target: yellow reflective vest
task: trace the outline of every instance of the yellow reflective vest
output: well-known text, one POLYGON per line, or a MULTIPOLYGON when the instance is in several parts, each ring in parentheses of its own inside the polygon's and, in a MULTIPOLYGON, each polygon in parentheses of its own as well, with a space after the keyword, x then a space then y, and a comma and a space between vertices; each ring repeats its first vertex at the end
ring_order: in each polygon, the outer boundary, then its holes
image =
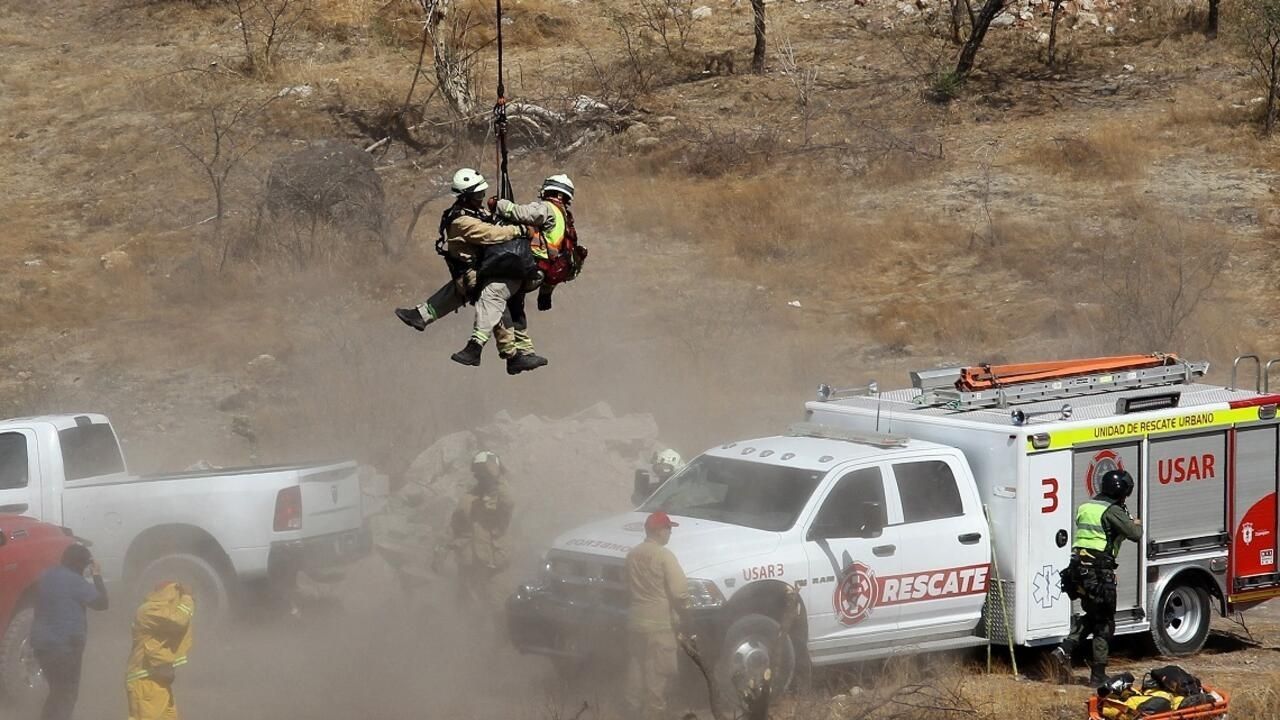
POLYGON ((1072 548, 1080 548, 1100 552, 1106 552, 1108 544, 1108 538, 1103 525, 1103 515, 1111 507, 1111 503, 1095 500, 1089 500, 1082 504, 1077 510, 1075 521, 1075 540, 1072 548))

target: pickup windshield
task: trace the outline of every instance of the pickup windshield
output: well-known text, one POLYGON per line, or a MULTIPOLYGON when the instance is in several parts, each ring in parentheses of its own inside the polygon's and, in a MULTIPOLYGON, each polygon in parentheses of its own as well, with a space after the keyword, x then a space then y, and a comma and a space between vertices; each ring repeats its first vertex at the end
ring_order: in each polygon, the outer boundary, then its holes
POLYGON ((700 456, 665 483, 639 510, 646 512, 662 510, 674 515, 717 521, 768 531, 783 531, 793 526, 799 514, 823 477, 822 472, 789 468, 741 460, 700 456))

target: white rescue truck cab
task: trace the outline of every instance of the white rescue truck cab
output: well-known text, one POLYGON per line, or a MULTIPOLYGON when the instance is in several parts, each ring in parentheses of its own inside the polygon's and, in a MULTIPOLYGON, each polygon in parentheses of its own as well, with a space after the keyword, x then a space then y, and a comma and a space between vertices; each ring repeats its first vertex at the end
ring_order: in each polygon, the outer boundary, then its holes
POLYGON ((802 663, 817 665, 984 644, 991 637, 1025 646, 1055 644, 1069 632, 1072 604, 1059 587, 1059 574, 1069 561, 1075 508, 1090 497, 1105 470, 1122 467, 1136 479, 1128 510, 1144 522, 1142 543, 1126 543, 1119 557, 1117 634, 1147 633, 1162 654, 1187 655, 1203 647, 1214 605, 1220 614, 1245 609, 1280 594, 1277 566, 1277 402, 1262 386, 1247 390, 1197 383, 1209 366, 1158 354, 1135 362, 1132 358, 1066 363, 1061 370, 1002 376, 988 368, 912 372, 913 388, 880 393, 874 388, 840 392, 824 386, 789 435, 728 443, 706 452, 656 490, 636 511, 569 531, 553 542, 539 580, 518 590, 508 603, 512 639, 520 650, 574 661, 618 645, 627 609, 623 557, 643 536, 643 517, 661 508, 680 523, 668 545, 686 570, 701 649, 716 658, 720 678, 757 674, 772 664, 784 683, 802 663), (768 656, 779 628, 785 585, 796 588, 804 609, 776 659, 768 656), (985 371, 994 381, 969 383, 985 371))

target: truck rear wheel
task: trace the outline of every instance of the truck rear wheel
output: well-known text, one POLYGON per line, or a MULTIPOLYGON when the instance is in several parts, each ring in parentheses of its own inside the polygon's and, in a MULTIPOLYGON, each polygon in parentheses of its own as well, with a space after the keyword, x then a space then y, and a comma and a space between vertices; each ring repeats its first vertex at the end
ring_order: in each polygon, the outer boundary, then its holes
POLYGON ((1203 646, 1210 630, 1211 610, 1208 594, 1198 586, 1179 584, 1175 582, 1167 587, 1156 605, 1150 633, 1154 647, 1159 654, 1169 656, 1182 656, 1197 653, 1203 646))
POLYGON ((42 682, 40 669, 30 644, 30 633, 34 620, 34 609, 27 607, 19 610, 13 617, 8 627, 0 638, 0 698, 21 707, 33 703, 40 693, 42 682))
POLYGON ((777 696, 790 686, 796 670, 796 653, 793 640, 789 635, 780 635, 781 625, 775 620, 765 615, 749 614, 739 618, 731 624, 726 632, 716 671, 722 695, 731 708, 737 709, 741 704, 741 694, 753 680, 758 685, 766 669, 773 668, 772 691, 777 696), (772 658, 775 651, 779 654, 779 658, 772 658))
POLYGON ((190 589, 194 599, 198 621, 204 627, 221 624, 229 619, 231 611, 231 597, 226 580, 215 565, 204 558, 193 554, 179 553, 159 557, 146 565, 140 575, 133 593, 136 606, 158 584, 168 581, 177 581, 190 589))

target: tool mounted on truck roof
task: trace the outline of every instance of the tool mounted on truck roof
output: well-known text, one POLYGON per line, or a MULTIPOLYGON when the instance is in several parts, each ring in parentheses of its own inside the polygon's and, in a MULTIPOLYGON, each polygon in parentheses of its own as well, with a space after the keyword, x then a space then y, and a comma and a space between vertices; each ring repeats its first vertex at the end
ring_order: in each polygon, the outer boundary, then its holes
POLYGON ((1210 363, 1186 361, 1173 354, 1156 353, 1149 355, 1134 355, 1001 365, 983 364, 971 367, 944 368, 910 373, 913 387, 921 391, 915 402, 921 405, 942 406, 957 410, 971 410, 1120 390, 1190 383, 1206 374, 1210 363))

